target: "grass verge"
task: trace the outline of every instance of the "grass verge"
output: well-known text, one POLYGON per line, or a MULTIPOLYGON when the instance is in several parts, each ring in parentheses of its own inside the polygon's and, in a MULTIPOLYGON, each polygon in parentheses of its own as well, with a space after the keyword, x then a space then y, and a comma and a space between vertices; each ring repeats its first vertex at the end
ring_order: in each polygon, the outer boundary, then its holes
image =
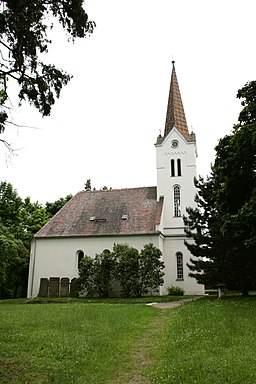
POLYGON ((57 298, 51 298, 39 297, 28 299, 24 298, 20 299, 12 299, 0 300, 0 305, 3 304, 45 304, 58 303, 62 304, 85 303, 90 303, 121 304, 142 304, 156 302, 170 302, 192 297, 193 296, 146 296, 137 298, 136 297, 130 298, 121 297, 105 298, 95 297, 97 298, 73 298, 69 297, 57 298))
POLYGON ((256 362, 255 345, 256 323, 256 296, 248 298, 230 297, 223 300, 212 298, 203 299, 170 311, 168 318, 168 325, 161 335, 155 355, 155 363, 150 374, 150 383, 155 384, 173 383, 194 384, 214 384, 218 383, 233 384, 256 384, 256 362))
POLYGON ((0 382, 4 384, 28 383, 43 384, 53 383, 96 384, 164 384, 168 383, 183 384, 242 384, 256 384, 255 355, 256 313, 256 297, 243 298, 236 296, 221 300, 210 297, 195 301, 178 308, 161 310, 143 305, 127 305, 95 303, 91 305, 81 301, 71 301, 72 305, 68 303, 45 305, 18 305, 4 304, 0 305, 0 382))
POLYGON ((158 316, 158 312, 146 306, 136 305, 106 305, 102 304, 88 305, 84 304, 64 305, 55 304, 49 305, 8 305, 1 304, 0 309, 1 322, 0 327, 1 336, 0 343, 0 384, 21 383, 57 383, 95 384, 105 383, 113 377, 119 369, 132 370, 129 351, 137 338, 143 331, 146 325, 158 316))

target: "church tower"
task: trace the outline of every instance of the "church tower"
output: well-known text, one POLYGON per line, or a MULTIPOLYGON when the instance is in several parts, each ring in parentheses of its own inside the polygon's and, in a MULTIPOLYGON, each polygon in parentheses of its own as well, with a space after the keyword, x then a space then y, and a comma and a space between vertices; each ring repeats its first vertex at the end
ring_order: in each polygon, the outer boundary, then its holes
POLYGON ((194 179, 196 176, 196 159, 197 155, 195 134, 189 132, 179 87, 175 67, 174 60, 173 63, 172 71, 164 134, 159 136, 155 145, 156 149, 157 177, 157 196, 158 200, 163 201, 162 217, 159 230, 162 235, 162 248, 164 261, 166 268, 165 283, 162 292, 164 295, 168 286, 174 285, 182 287, 187 294, 194 294, 203 293, 203 286, 199 286, 194 279, 188 277, 189 271, 187 265, 191 256, 184 243, 185 237, 183 215, 186 214, 186 208, 195 206, 194 197, 195 199, 196 189, 194 185, 194 179))

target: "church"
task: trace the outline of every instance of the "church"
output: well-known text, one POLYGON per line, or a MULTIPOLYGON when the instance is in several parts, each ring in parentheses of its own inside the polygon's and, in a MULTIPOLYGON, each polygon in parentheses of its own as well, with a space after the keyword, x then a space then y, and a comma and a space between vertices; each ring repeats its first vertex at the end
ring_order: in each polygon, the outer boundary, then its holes
POLYGON ((164 134, 158 136, 155 144, 156 152, 157 186, 135 188, 83 191, 78 193, 43 227, 35 234, 31 247, 28 287, 28 297, 38 297, 41 278, 48 279, 52 277, 68 278, 72 279, 78 276, 78 266, 81 259, 85 254, 92 257, 106 249, 112 250, 114 244, 126 244, 139 250, 146 244, 151 243, 161 250, 165 268, 164 285, 159 288, 159 295, 167 295, 167 287, 176 286, 183 288, 186 295, 199 295, 204 294, 204 286, 197 283, 195 279, 189 277, 189 271, 187 264, 191 256, 184 243, 185 237, 183 217, 186 212, 186 207, 195 207, 194 199, 196 192, 194 181, 196 175, 196 160, 197 154, 195 134, 189 132, 187 124, 175 68, 176 63, 172 62, 172 71, 164 134))

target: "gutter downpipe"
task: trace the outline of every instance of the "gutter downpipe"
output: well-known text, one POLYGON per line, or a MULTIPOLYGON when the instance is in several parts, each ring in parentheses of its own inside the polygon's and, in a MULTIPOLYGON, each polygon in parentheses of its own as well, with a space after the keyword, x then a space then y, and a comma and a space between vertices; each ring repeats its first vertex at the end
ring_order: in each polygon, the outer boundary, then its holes
POLYGON ((35 265, 36 247, 36 241, 34 238, 31 243, 30 263, 29 270, 29 282, 27 296, 28 298, 32 298, 33 292, 34 281, 35 265))

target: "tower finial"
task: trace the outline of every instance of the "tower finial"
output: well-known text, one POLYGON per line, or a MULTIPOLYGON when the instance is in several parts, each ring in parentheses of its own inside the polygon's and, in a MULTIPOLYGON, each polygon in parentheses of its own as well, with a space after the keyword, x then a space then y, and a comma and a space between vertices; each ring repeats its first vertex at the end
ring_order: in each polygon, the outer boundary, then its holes
POLYGON ((172 54, 172 61, 173 69, 175 68, 175 64, 174 66, 175 62, 174 54, 172 54))

